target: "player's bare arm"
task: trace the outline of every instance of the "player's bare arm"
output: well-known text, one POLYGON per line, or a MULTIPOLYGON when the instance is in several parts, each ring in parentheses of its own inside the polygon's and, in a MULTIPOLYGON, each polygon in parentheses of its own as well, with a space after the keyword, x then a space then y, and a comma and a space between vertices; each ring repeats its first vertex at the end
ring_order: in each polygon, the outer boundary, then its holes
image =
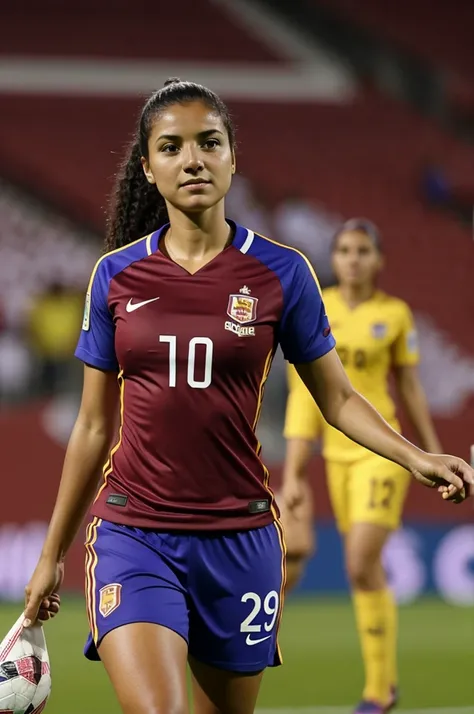
POLYGON ((406 468, 422 484, 429 487, 439 486, 443 491, 443 498, 457 501, 463 500, 466 495, 474 495, 474 470, 463 460, 453 456, 428 454, 415 446, 391 428, 367 400, 354 390, 334 348, 327 354, 312 362, 296 365, 297 370, 319 407, 327 422, 364 447, 406 468))
MULTIPOLYGON (((26 589, 25 626, 35 621, 39 610, 43 611, 48 609, 50 595, 59 589, 63 575, 63 560, 79 529, 85 515, 95 495, 102 468, 113 434, 119 398, 116 373, 102 371, 85 365, 84 372, 84 385, 79 413, 68 444, 58 495, 43 548, 40 560, 33 576, 26 589)), ((57 603, 57 595, 51 598, 51 603, 57 603)))
POLYGON ((282 478, 282 486, 281 493, 285 506, 291 510, 301 503, 305 496, 303 485, 307 478, 308 468, 313 454, 314 446, 319 437, 321 416, 312 397, 302 382, 291 367, 289 383, 289 391, 286 408, 284 435, 286 442, 286 450, 282 478))
POLYGON ((304 496, 302 485, 306 480, 310 461, 312 457, 314 442, 311 440, 303 438, 288 438, 286 444, 286 451, 282 479, 282 497, 287 508, 292 509, 296 507, 303 500, 304 496))
POLYGON ((420 445, 427 451, 433 453, 440 453, 442 449, 435 430, 429 410, 425 393, 419 377, 417 367, 412 365, 405 365, 394 368, 394 373, 398 392, 406 412, 416 432, 420 445))

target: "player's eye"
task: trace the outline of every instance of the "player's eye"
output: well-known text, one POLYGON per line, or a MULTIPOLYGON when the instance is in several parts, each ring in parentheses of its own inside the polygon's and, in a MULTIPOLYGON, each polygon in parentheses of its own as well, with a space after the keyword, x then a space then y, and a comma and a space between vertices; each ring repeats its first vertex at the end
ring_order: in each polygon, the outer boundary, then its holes
POLYGON ((220 145, 220 141, 218 139, 214 138, 210 138, 205 141, 203 145, 203 148, 210 150, 214 150, 216 148, 220 145))
POLYGON ((179 149, 176 145, 171 143, 166 143, 161 149, 162 152, 167 153, 176 153, 179 149))

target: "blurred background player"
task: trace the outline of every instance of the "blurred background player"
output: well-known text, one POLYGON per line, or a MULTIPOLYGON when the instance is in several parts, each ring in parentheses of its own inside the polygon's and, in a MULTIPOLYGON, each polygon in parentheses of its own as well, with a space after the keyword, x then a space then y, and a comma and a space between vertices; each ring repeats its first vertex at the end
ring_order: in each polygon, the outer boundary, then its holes
MULTIPOLYGON (((315 439, 322 438, 329 492, 338 528, 343 536, 347 572, 351 586, 366 675, 363 700, 355 712, 379 714, 390 709, 396 703, 397 689, 396 647, 397 635, 396 605, 387 583, 382 561, 383 548, 391 532, 399 526, 404 502, 410 478, 408 472, 363 448, 326 423, 296 371, 289 366, 289 392, 284 433, 287 440, 287 451, 283 474, 282 514, 288 549, 288 572, 287 589, 293 587, 301 575, 311 550, 313 535, 312 498, 305 481, 315 439)), ((415 328, 411 312, 406 303, 377 289, 377 276, 384 265, 378 229, 367 219, 353 219, 346 222, 336 235, 333 244, 333 266, 338 285, 323 291, 326 308, 336 339, 337 351, 354 387, 372 403, 395 429, 399 429, 394 403, 389 392, 389 377, 394 374, 397 393, 414 428, 422 448, 429 452, 440 453, 441 447, 434 429, 416 367, 419 357, 415 328)))
POLYGON ((37 385, 36 390, 50 396, 72 388, 77 382, 77 361, 72 359, 77 338, 77 329, 83 310, 83 297, 81 293, 72 290, 67 286, 56 281, 48 285, 44 292, 36 296, 30 307, 28 315, 28 334, 38 366, 37 385))

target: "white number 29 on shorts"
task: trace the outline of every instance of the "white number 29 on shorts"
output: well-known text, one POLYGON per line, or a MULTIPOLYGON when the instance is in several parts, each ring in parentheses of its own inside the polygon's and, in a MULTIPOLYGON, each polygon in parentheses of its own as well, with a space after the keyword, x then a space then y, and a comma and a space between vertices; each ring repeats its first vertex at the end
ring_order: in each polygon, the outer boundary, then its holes
POLYGON ((241 597, 241 602, 252 602, 253 606, 248 616, 242 622, 239 630, 243 633, 248 633, 246 640, 247 645, 254 645, 270 638, 271 634, 258 638, 252 638, 252 633, 262 633, 262 624, 254 624, 254 621, 261 611, 263 606, 264 614, 270 619, 266 619, 263 623, 263 632, 267 633, 271 632, 275 624, 278 615, 279 607, 279 595, 275 590, 271 590, 265 597, 262 604, 262 598, 255 592, 247 592, 241 597))

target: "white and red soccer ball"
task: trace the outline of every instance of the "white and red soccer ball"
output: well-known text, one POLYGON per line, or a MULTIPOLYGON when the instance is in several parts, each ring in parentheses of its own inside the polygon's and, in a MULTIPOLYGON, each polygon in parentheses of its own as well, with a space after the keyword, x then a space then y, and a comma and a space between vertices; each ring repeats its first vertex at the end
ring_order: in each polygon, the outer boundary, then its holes
POLYGON ((0 645, 0 714, 40 714, 45 708, 51 689, 51 679, 49 658, 42 626, 38 624, 26 629, 22 625, 25 616, 21 615, 3 640, 0 645))

